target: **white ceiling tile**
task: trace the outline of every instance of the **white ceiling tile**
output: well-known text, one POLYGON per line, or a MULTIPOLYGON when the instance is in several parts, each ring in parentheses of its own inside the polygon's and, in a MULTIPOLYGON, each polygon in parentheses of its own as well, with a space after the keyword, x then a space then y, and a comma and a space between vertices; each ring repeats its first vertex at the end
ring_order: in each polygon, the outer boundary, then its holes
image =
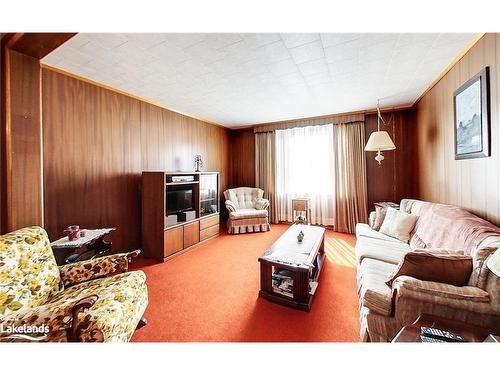
POLYGON ((403 34, 399 34, 399 35, 396 47, 404 46, 409 44, 412 45, 416 43, 424 43, 424 42, 432 44, 432 43, 438 36, 438 34, 432 33, 401 33, 403 34))
POLYGON ((386 40, 382 42, 370 45, 363 48, 360 48, 359 55, 358 54, 360 60, 379 59, 390 59, 394 52, 394 46, 396 42, 396 39, 392 39, 390 40, 386 40))
POLYGON ((357 72, 358 72, 359 68, 358 58, 353 58, 355 59, 348 59, 340 61, 337 61, 333 63, 329 64, 329 69, 332 76, 349 74, 353 74, 357 72))
POLYGON ((321 34, 321 40, 324 48, 344 43, 353 41, 361 39, 360 38, 360 34, 358 33, 325 33, 321 34))
POLYGON ((298 68, 294 61, 290 58, 283 60, 267 65, 268 70, 274 74, 275 76, 279 77, 279 76, 298 72, 298 68))
POLYGON ((358 58, 359 50, 359 38, 351 41, 340 44, 335 45, 325 48, 325 56, 328 63, 332 63, 336 61, 358 58))
POLYGON ((321 35, 313 33, 282 33, 280 35, 286 47, 290 49, 296 47, 319 40, 321 35))
POLYGON ((317 59, 319 60, 309 61, 305 62, 298 65, 301 73, 304 77, 310 75, 312 75, 322 73, 324 74, 329 73, 328 65, 326 63, 325 59, 317 59))
POLYGON ((300 64, 307 61, 316 60, 324 57, 324 52, 323 47, 320 41, 316 41, 311 43, 306 44, 290 49, 290 54, 291 52, 292 57, 296 64, 300 64))
POLYGON ((257 58, 261 60, 265 64, 269 64, 281 61, 291 57, 288 49, 284 45, 281 40, 276 42, 262 46, 256 49, 256 54, 257 58))
POLYGON ((399 36, 399 34, 395 33, 363 33, 360 37, 360 47, 363 48, 381 43, 386 42, 396 42, 399 36))
POLYGON ((95 43, 101 47, 107 49, 113 49, 128 41, 128 38, 124 34, 108 33, 96 33, 92 34, 88 34, 89 39, 94 43, 95 43))
POLYGON ((475 34, 282 34, 257 33, 251 34, 206 33, 148 34, 139 33, 117 34, 84 34, 80 33, 45 57, 43 63, 93 80, 145 98, 182 112, 230 126, 236 126, 372 108, 378 98, 384 98, 384 105, 407 104, 415 99, 465 47, 475 34))
POLYGON ((328 84, 332 83, 332 80, 330 75, 328 71, 325 72, 312 74, 304 77, 305 81, 306 82, 308 86, 315 85, 324 84, 328 84))
POLYGON ((264 33, 248 33, 246 34, 240 34, 240 36, 244 42, 250 49, 254 49, 280 40, 280 34, 264 33))

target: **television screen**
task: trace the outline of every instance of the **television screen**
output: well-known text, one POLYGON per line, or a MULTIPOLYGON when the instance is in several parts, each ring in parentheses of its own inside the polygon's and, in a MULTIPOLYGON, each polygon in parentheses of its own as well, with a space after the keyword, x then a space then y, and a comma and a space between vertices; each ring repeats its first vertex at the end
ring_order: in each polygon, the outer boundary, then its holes
POLYGON ((167 192, 167 214, 173 214, 184 211, 193 209, 193 189, 184 189, 182 190, 175 190, 167 192))

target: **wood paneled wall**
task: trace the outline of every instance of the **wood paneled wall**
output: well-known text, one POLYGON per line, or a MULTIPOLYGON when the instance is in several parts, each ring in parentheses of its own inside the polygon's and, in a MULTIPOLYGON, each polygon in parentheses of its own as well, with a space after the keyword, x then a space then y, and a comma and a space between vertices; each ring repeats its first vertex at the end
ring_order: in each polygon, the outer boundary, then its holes
POLYGON ((230 133, 230 145, 231 155, 230 159, 231 179, 230 187, 242 187, 246 186, 251 187, 255 186, 255 142, 254 131, 251 129, 232 130, 230 133))
MULTIPOLYGON (((380 166, 375 159, 376 152, 366 152, 367 179, 368 185, 368 206, 369 211, 374 210, 374 202, 389 201, 398 203, 403 198, 418 198, 418 184, 416 179, 417 175, 416 171, 418 166, 417 160, 416 133, 413 110, 402 110, 383 114, 384 120, 393 126, 382 126, 381 130, 387 130, 396 146, 396 150, 382 152, 385 158, 380 166)), ((377 130, 377 114, 370 114, 365 116, 365 130, 366 139, 367 141, 371 133, 377 130)))
POLYGON ((43 225, 42 170, 42 131, 40 93, 41 88, 39 60, 31 57, 8 49, 4 51, 6 60, 5 73, 6 86, 5 91, 4 115, 3 156, 3 167, 2 179, 4 183, 5 194, 4 198, 3 231, 10 231, 22 227, 34 225, 43 225))
POLYGON ((499 110, 500 102, 499 92, 500 86, 500 34, 487 34, 416 104, 416 120, 418 132, 418 176, 420 197, 425 200, 457 205, 470 210, 480 216, 500 225, 500 142, 499 138, 500 126, 499 110), (486 66, 490 66, 491 118, 491 157, 487 158, 460 160, 454 160, 454 131, 453 92, 486 66))
POLYGON ((115 226, 119 229, 112 236, 116 250, 129 249, 140 247, 140 182, 142 170, 189 170, 193 168, 192 161, 195 154, 202 154, 205 164, 204 170, 217 170, 221 172, 221 189, 227 188, 229 176, 229 159, 228 155, 229 133, 227 129, 203 122, 46 69, 42 69, 43 81, 44 188, 45 226, 52 240, 59 237, 65 227, 71 224, 79 224, 85 227, 96 227, 115 226))

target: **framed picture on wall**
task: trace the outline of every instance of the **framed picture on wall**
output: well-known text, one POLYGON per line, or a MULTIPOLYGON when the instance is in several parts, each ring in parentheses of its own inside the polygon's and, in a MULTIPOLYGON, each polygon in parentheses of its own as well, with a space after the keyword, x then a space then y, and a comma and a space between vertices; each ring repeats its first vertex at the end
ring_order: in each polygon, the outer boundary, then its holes
POLYGON ((455 160, 486 157, 490 156, 490 110, 489 105, 490 101, 489 94, 489 67, 486 67, 479 73, 473 77, 454 92, 454 116, 455 160))

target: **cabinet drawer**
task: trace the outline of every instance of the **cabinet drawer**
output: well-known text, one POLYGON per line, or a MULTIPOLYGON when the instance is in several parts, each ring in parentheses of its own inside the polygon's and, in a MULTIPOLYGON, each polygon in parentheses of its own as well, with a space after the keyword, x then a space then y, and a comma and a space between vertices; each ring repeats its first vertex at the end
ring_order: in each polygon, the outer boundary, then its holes
POLYGON ((208 228, 217 224, 219 224, 219 214, 206 218, 204 218, 200 220, 200 229, 202 230, 208 228))
POLYGON ((183 249, 184 231, 182 226, 164 231, 164 258, 174 253, 183 249))
POLYGON ((196 221, 195 222, 184 225, 184 248, 186 248, 195 244, 199 242, 200 234, 200 228, 199 223, 200 222, 196 221))
POLYGON ((215 235, 219 233, 219 224, 207 228, 200 231, 200 240, 202 241, 215 235))

